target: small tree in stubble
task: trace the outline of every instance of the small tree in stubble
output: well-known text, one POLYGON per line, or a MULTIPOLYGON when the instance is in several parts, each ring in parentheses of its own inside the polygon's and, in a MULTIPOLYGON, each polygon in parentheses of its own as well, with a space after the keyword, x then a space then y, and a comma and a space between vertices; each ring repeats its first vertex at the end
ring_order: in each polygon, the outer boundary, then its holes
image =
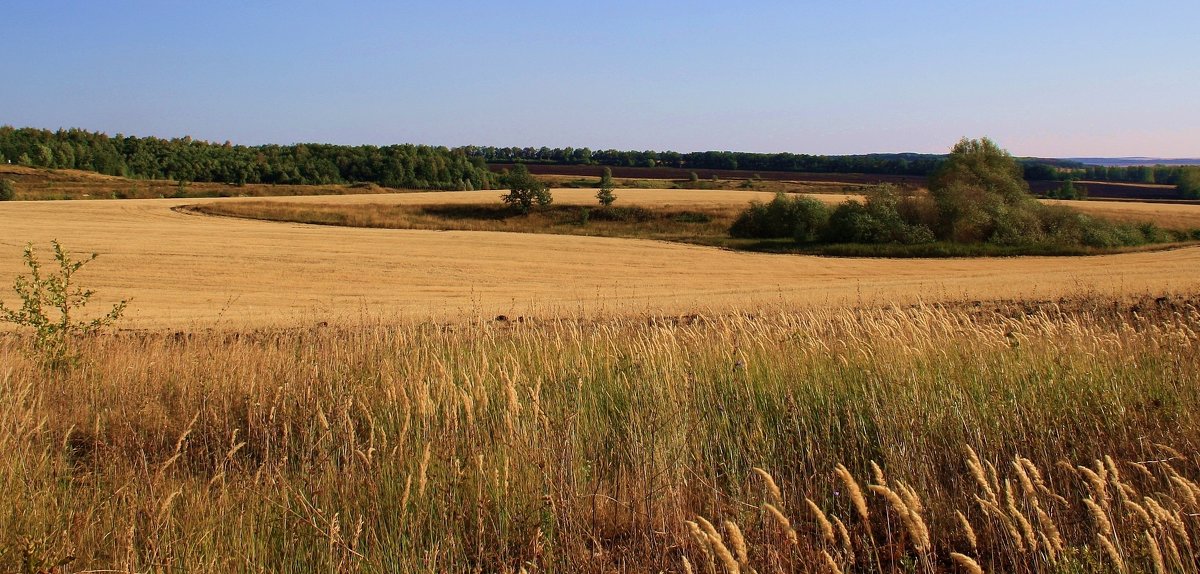
POLYGON ((73 365, 79 357, 72 344, 75 338, 93 333, 112 324, 122 316, 128 301, 123 299, 103 316, 89 320, 75 320, 73 315, 87 305, 96 292, 73 284, 74 275, 85 265, 98 257, 96 253, 79 260, 73 260, 56 239, 52 243, 58 270, 51 274, 44 274, 31 243, 24 248, 23 258, 30 275, 18 276, 14 282, 13 288, 21 302, 20 309, 10 309, 0 301, 0 321, 34 329, 34 349, 45 367, 59 369, 73 365))
POLYGON ((522 214, 527 214, 535 202, 542 207, 550 205, 552 201, 552 197, 546 185, 534 178, 523 164, 517 164, 510 172, 506 179, 511 191, 500 199, 509 206, 516 207, 522 214))
POLYGON ((616 198, 613 193, 614 185, 610 168, 605 167, 601 175, 600 182, 600 189, 596 196, 601 206, 608 207, 612 205, 616 198))

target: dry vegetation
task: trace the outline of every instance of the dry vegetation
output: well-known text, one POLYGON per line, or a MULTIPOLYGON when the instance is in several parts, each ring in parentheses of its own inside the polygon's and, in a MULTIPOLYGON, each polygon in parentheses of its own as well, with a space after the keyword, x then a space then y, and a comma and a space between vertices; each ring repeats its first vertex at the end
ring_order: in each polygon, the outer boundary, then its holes
POLYGON ((6 570, 45 567, 73 555, 72 570, 160 571, 658 572, 844 572, 976 571, 996 572, 1193 571, 1200 565, 1198 488, 1200 300, 1170 295, 1127 304, 1098 298, 1058 302, 812 311, 591 321, 359 324, 300 330, 108 335, 83 341, 84 363, 70 371, 45 373, 22 352, 27 341, 8 336, 0 348, 0 562, 6 570))
MULTIPOLYGON (((1144 292, 1187 291, 1200 287, 1200 248, 1083 258, 1024 258, 973 260, 892 260, 820 258, 743 253, 679 244, 598 237, 412 230, 387 230, 298 225, 191 215, 171 211, 173 207, 203 203, 236 203, 252 199, 164 200, 16 202, 0 203, 0 278, 11 278, 22 271, 20 252, 27 240, 43 248, 55 237, 75 253, 100 252, 102 257, 89 267, 85 281, 100 292, 97 306, 125 296, 132 299, 124 327, 192 329, 301 325, 360 316, 413 318, 512 315, 602 316, 635 312, 667 313, 716 312, 772 306, 787 308, 1010 298, 1054 298, 1089 292, 1121 297, 1144 292)), ((640 205, 685 211, 715 209, 771 195, 732 191, 622 190, 617 205, 640 205)), ((336 200, 347 205, 463 205, 498 199, 498 191, 344 196, 336 200)), ((556 191, 558 204, 592 203, 593 190, 556 191)), ((332 202, 327 196, 272 199, 299 204, 332 202)), ((1194 209, 1185 205, 1155 205, 1164 210, 1194 209)))

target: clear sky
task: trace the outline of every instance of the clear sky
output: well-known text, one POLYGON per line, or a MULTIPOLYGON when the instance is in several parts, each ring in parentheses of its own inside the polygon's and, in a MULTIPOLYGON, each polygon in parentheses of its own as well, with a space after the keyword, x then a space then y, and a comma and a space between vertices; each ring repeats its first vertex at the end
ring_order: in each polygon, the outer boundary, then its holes
POLYGON ((1200 157, 1200 2, 962 2, 611 1, 408 2, 136 1, 0 1, 3 79, 0 83, 0 124, 46 128, 73 127, 128 135, 183 136, 247 144, 299 142, 577 147, 690 151, 725 150, 830 154, 903 151, 944 152, 961 137, 989 136, 1016 155, 1200 157))

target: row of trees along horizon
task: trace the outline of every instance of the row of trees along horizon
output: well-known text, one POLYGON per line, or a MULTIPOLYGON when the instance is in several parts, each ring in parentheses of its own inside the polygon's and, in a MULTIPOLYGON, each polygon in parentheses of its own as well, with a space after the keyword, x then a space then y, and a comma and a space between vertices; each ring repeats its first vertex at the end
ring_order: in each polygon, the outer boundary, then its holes
MULTIPOLYGON (((677 152, 597 150, 574 148, 466 146, 453 148, 407 144, 385 146, 310 144, 244 146, 183 138, 168 139, 105 134, 78 129, 56 130, 2 126, 0 130, 0 161, 35 167, 85 170, 123 177, 237 184, 333 184, 369 182, 389 187, 443 190, 489 189, 503 185, 499 175, 490 171, 487 164, 514 163, 766 171, 931 176, 947 158, 944 154, 910 154, 820 155, 716 151, 682 153, 677 152)), ((1020 162, 1026 180, 1067 180, 1076 179, 1180 185, 1196 178, 1196 169, 1176 166, 1103 167, 1056 159, 1022 158, 1020 162)))

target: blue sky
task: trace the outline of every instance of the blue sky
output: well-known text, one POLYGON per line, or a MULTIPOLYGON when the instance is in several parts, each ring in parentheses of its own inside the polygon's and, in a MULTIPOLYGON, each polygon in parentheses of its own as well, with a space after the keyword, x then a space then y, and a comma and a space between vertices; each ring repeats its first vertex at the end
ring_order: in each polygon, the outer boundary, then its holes
POLYGON ((795 153, 944 152, 960 137, 990 136, 1016 155, 1200 157, 1199 2, 860 2, 437 2, 16 2, 2 0, 5 80, 0 87, 0 124, 48 128, 69 127, 132 135, 181 136, 248 144, 301 142, 578 147, 691 151, 711 149, 795 153))

